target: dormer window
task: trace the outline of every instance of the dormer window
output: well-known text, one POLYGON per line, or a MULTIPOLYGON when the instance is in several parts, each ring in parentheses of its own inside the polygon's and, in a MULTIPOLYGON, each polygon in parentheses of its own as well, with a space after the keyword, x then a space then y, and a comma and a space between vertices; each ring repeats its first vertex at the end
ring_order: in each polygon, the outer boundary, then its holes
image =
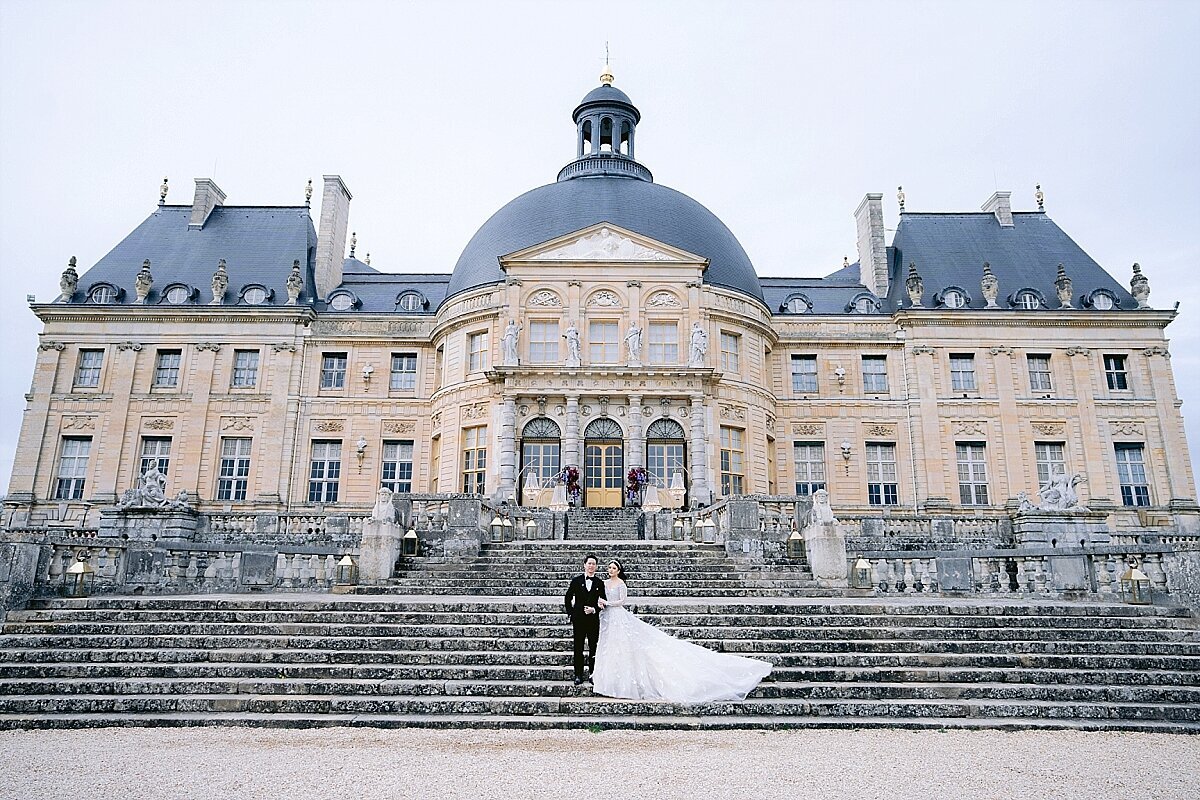
POLYGON ((98 304, 112 304, 117 302, 119 295, 118 290, 110 284, 105 283, 94 286, 88 294, 88 298, 91 303, 98 304))
POLYGON ((789 297, 782 306, 781 311, 793 314, 803 314, 811 312, 812 305, 808 298, 801 294, 797 294, 789 297))
POLYGON ((407 291, 398 295, 396 302, 398 310, 409 312, 415 312, 421 310, 427 305, 424 297, 420 292, 412 291, 407 291))
POLYGON ((1013 299, 1013 303, 1014 307, 1024 310, 1035 310, 1043 308, 1044 304, 1041 297, 1036 291, 1028 289, 1024 289, 1016 293, 1013 299))
POLYGON ((1118 305, 1117 299, 1112 293, 1107 290, 1097 290, 1092 292, 1088 300, 1088 305, 1094 309, 1099 310, 1110 310, 1114 308, 1118 305))
POLYGON ((246 304, 255 306, 264 304, 270 300, 272 293, 266 288, 260 285, 249 285, 244 287, 241 293, 241 301, 246 304))
POLYGON ((881 303, 877 298, 869 293, 864 292, 859 294, 844 308, 848 313, 865 314, 870 314, 875 313, 881 310, 881 303))
POLYGON ((965 294, 957 289, 948 289, 942 296, 942 304, 946 307, 955 309, 965 307, 968 301, 965 294))
POLYGON ((359 304, 357 299, 353 293, 346 291, 339 291, 330 295, 327 302, 331 309, 341 312, 350 310, 354 308, 359 304))
POLYGON ((182 284, 174 284, 167 287, 164 291, 162 297, 165 302, 174 305, 180 305, 186 303, 192 299, 193 292, 190 287, 182 284))

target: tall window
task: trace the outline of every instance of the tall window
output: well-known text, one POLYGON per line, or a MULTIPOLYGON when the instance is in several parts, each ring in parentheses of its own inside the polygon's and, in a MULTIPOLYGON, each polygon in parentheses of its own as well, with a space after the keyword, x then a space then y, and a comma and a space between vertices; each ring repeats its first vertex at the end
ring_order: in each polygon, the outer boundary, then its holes
POLYGON ((416 387, 416 379, 417 357, 415 353, 393 353, 391 359, 390 390, 413 391, 416 387))
POLYGON ((823 443, 815 443, 795 442, 793 447, 796 480, 795 485, 795 491, 796 495, 808 496, 820 489, 826 489, 825 454, 823 443))
POLYGON ((988 491, 986 471, 986 454, 985 445, 981 443, 957 443, 956 448, 960 498, 961 505, 988 505, 988 491))
POLYGON ((1126 359, 1124 355, 1103 355, 1105 373, 1108 389, 1122 391, 1129 389, 1128 376, 1126 365, 1126 359))
POLYGON ((463 429, 462 485, 464 494, 484 494, 486 482, 486 456, 487 426, 479 426, 463 429))
POLYGON ((792 388, 794 393, 814 393, 818 391, 817 374, 817 359, 815 355, 791 355, 791 364, 792 388))
POLYGON ((1052 475, 1059 473, 1066 474, 1065 453, 1064 443, 1059 442, 1035 442, 1035 457, 1038 486, 1041 487, 1046 485, 1052 475))
POLYGON ((234 365, 231 385, 235 388, 252 388, 256 385, 259 362, 259 350, 235 350, 234 357, 234 365))
POLYGON ((950 361, 952 390, 958 391, 975 391, 977 387, 975 375, 973 354, 950 354, 950 361))
POLYGON ((488 332, 477 332, 468 335, 469 372, 477 372, 486 369, 488 364, 488 332))
POLYGON ((181 357, 181 350, 158 350, 157 355, 153 386, 161 388, 169 388, 178 386, 181 357))
POLYGON ((650 364, 678 364, 678 330, 676 322, 650 322, 649 327, 649 337, 648 360, 650 364))
POLYGON ((170 461, 171 437, 143 437, 139 465, 139 475, 144 475, 153 463, 164 476, 168 474, 170 461))
POLYGON ((63 437, 56 487, 54 497, 58 500, 77 500, 83 498, 91 441, 91 437, 63 437))
POLYGON ((75 381, 75 387, 98 387, 104 351, 97 349, 80 350, 75 381))
POLYGON ((1028 355, 1027 360, 1031 392, 1052 391, 1052 380, 1049 355, 1028 355))
POLYGON ((413 441, 409 440, 401 441, 387 441, 383 442, 381 484, 393 492, 400 492, 407 493, 412 491, 413 457, 413 441))
POLYGON ((444 346, 439 346, 435 352, 435 390, 440 389, 444 381, 444 346))
POLYGON ((721 482, 723 495, 727 496, 744 494, 745 485, 744 468, 744 431, 740 429, 722 426, 720 430, 720 436, 721 482))
POLYGON ((739 354, 741 337, 739 335, 722 331, 720 335, 721 353, 721 368, 723 372, 736 373, 740 372, 740 359, 739 354))
POLYGON ((539 364, 552 364, 557 363, 559 354, 559 334, 557 321, 531 321, 529 328, 529 357, 530 363, 539 364))
POLYGON ((309 484, 308 503, 335 503, 338 499, 341 464, 341 440, 332 441, 313 441, 309 484))
POLYGON ((247 499, 248 479, 250 468, 251 438, 222 438, 221 443, 221 454, 216 499, 227 501, 243 501, 247 499))
POLYGON ((322 365, 320 377, 320 389, 345 389, 347 362, 347 353, 324 353, 322 357, 322 365))
POLYGON ((614 321, 590 321, 589 326, 589 359, 591 364, 610 364, 619 362, 619 346, 618 323, 614 321))
POLYGON ((1144 459, 1144 449, 1142 444, 1119 443, 1115 445, 1118 473, 1122 502, 1123 506, 1150 506, 1149 489, 1147 481, 1144 459))
POLYGON ((862 356, 862 373, 864 393, 888 393, 887 364, 886 356, 862 356))
POLYGON ((869 443, 866 447, 866 458, 868 489, 868 500, 871 505, 898 505, 898 493, 896 451, 895 445, 891 443, 869 443))

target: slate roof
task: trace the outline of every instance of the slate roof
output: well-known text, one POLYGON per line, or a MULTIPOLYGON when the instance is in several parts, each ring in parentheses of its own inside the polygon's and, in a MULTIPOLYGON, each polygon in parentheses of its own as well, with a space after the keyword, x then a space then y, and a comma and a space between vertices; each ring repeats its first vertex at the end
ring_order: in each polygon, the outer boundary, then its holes
POLYGON ((188 229, 191 207, 167 205, 159 207, 97 263, 80 276, 76 300, 84 300, 91 285, 104 282, 125 290, 123 304, 136 303, 135 279, 145 259, 150 259, 154 284, 146 304, 158 304, 163 290, 172 283, 183 283, 200 290, 197 302, 206 305, 211 298, 209 287, 219 259, 226 259, 229 284, 225 304, 236 303, 243 285, 259 284, 274 291, 274 298, 265 305, 283 305, 287 302, 286 283, 294 261, 299 259, 305 274, 305 289, 300 302, 309 302, 317 236, 307 206, 279 207, 221 206, 213 210, 202 229, 188 229))
POLYGON ((983 262, 988 262, 999 283, 998 305, 1009 308, 1008 298, 1026 287, 1040 292, 1051 310, 1059 308, 1054 283, 1060 262, 1073 282, 1073 306, 1084 307, 1079 299, 1097 289, 1109 289, 1119 301, 1119 309, 1134 309, 1137 305, 1127 289, 1111 276, 1043 212, 1013 212, 1014 227, 1003 229, 990 211, 965 213, 903 213, 889 252, 891 274, 889 300, 893 309, 907 300, 904 285, 909 263, 914 261, 925 288, 924 306, 935 307, 934 295, 953 285, 963 288, 969 296, 971 309, 987 306, 980 288, 983 262))
MULTIPOLYGON (((832 280, 832 276, 824 278, 784 277, 761 277, 760 281, 765 300, 773 315, 786 316, 790 314, 786 309, 786 304, 790 298, 800 294, 811 304, 809 314, 845 314, 847 306, 862 294, 870 294, 866 287, 857 281, 857 263, 834 273, 839 278, 832 280)), ((890 312, 885 303, 879 313, 890 312)))
MULTIPOLYGON (((362 268, 355 266, 355 271, 344 271, 343 282, 338 288, 350 291, 359 301, 358 312, 390 313, 398 311, 397 302, 399 295, 411 291, 419 292, 428 301, 428 305, 415 313, 434 314, 447 295, 447 289, 451 276, 447 274, 400 274, 379 272, 361 262, 357 262, 362 268)), ((324 309, 326 305, 322 302, 317 308, 324 309)))
POLYGON ((456 263, 447 296, 502 280, 497 258, 603 222, 616 225, 711 260, 703 281, 737 290, 757 299, 764 297, 754 267, 736 237, 712 212, 688 196, 658 184, 628 177, 578 177, 534 189, 509 202, 484 223, 467 245, 456 263))

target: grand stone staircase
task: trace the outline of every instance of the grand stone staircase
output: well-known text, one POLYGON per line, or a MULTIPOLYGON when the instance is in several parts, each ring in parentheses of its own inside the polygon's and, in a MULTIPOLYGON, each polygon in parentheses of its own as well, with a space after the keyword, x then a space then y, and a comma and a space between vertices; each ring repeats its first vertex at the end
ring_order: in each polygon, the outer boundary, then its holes
POLYGON ((566 516, 567 523, 566 538, 574 540, 634 540, 639 538, 639 526, 640 510, 636 508, 581 508, 569 510, 566 516))

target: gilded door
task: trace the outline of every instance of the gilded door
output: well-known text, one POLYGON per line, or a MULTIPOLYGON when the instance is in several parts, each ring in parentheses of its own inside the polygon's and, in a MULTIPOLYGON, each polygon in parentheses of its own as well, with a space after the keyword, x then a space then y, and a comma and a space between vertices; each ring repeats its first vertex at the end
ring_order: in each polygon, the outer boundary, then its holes
POLYGON ((585 448, 585 472, 584 476, 585 502, 586 507, 603 507, 616 508, 622 506, 624 481, 623 456, 623 444, 619 442, 596 442, 587 444, 585 448))

